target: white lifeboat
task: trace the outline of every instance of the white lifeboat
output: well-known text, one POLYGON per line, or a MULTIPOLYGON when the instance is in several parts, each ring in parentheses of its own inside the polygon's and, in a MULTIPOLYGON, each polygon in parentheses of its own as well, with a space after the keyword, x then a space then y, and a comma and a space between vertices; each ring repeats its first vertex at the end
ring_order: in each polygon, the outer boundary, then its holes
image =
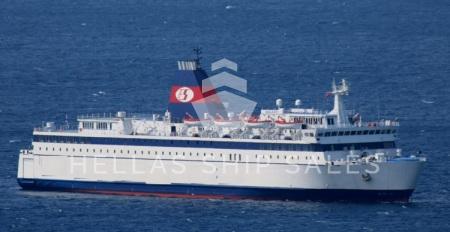
POLYGON ((214 124, 221 127, 239 127, 241 125, 241 121, 237 119, 227 119, 218 114, 217 113, 217 117, 214 120, 214 124))
POLYGON ((195 118, 189 114, 187 114, 183 121, 184 124, 190 126, 201 126, 202 124, 207 122, 209 120, 202 120, 198 118, 195 118))
POLYGON ((288 121, 285 119, 281 117, 279 117, 275 122, 275 126, 279 128, 290 129, 300 129, 302 125, 302 123, 293 121, 295 122, 288 121))
POLYGON ((244 125, 247 127, 258 128, 262 128, 269 127, 272 122, 273 121, 267 120, 262 120, 257 117, 251 117, 245 120, 244 121, 244 125))

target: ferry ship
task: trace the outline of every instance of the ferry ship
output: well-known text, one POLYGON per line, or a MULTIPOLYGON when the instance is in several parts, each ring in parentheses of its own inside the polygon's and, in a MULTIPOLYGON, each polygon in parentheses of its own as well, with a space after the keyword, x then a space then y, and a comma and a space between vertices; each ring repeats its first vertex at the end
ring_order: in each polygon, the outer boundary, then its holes
MULTIPOLYGON (((54 122, 47 122, 41 127, 34 129, 31 149, 20 150, 17 178, 19 185, 26 190, 62 191, 91 193, 170 197, 236 199, 342 201, 409 201, 426 158, 413 155, 404 155, 397 146, 399 122, 394 120, 363 121, 361 115, 344 108, 344 98, 349 92, 349 84, 343 79, 339 84, 333 83, 329 95, 335 99, 332 111, 323 111, 311 108, 303 108, 300 100, 295 101, 292 108, 286 108, 280 98, 273 109, 262 109, 257 112, 226 112, 226 103, 216 96, 221 88, 210 88, 209 94, 202 91, 210 78, 197 60, 178 61, 178 69, 173 78, 167 111, 161 115, 143 115, 131 114, 121 111, 111 115, 86 115, 77 117, 77 127, 56 126, 54 122), (208 109, 210 113, 199 113, 198 108, 208 109), (211 97, 216 100, 204 100, 211 97)), ((232 62, 228 61, 217 68, 233 68, 232 62)))

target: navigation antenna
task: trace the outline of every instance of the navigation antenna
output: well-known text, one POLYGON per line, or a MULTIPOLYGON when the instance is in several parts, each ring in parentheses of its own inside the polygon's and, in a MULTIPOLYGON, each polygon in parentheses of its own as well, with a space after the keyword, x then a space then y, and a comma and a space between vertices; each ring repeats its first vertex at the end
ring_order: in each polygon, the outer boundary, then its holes
POLYGON ((201 49, 200 47, 197 47, 192 50, 194 51, 196 56, 195 61, 198 66, 199 68, 200 66, 200 61, 202 58, 200 55, 202 54, 201 49))
POLYGON ((68 119, 68 115, 66 112, 65 117, 65 129, 68 129, 66 130, 70 129, 70 127, 68 119))

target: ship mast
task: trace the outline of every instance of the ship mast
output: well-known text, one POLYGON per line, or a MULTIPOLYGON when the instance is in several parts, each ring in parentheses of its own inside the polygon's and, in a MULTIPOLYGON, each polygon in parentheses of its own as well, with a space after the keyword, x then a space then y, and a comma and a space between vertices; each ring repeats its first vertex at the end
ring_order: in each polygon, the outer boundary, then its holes
POLYGON ((334 106, 330 114, 335 115, 336 115, 337 119, 337 125, 343 125, 347 124, 344 105, 342 97, 346 95, 348 95, 349 89, 348 85, 345 79, 343 79, 340 85, 336 85, 335 79, 334 81, 333 79, 331 95, 334 95, 334 106))
POLYGON ((196 56, 195 61, 197 65, 197 67, 200 67, 200 60, 202 59, 201 55, 202 51, 201 53, 201 48, 199 47, 197 47, 192 50, 194 51, 196 56))

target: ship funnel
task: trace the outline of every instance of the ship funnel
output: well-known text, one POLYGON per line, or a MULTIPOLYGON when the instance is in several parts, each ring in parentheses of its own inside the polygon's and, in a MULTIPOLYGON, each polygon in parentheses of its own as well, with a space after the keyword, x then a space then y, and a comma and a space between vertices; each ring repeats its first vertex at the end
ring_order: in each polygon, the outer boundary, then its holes
POLYGON ((177 122, 181 122, 186 115, 191 115, 195 118, 199 118, 196 113, 193 106, 194 102, 202 99, 203 97, 201 85, 202 81, 208 77, 205 71, 201 68, 196 60, 186 60, 182 61, 177 61, 178 69, 175 76, 171 81, 171 86, 168 110, 171 114, 172 121, 177 122))

